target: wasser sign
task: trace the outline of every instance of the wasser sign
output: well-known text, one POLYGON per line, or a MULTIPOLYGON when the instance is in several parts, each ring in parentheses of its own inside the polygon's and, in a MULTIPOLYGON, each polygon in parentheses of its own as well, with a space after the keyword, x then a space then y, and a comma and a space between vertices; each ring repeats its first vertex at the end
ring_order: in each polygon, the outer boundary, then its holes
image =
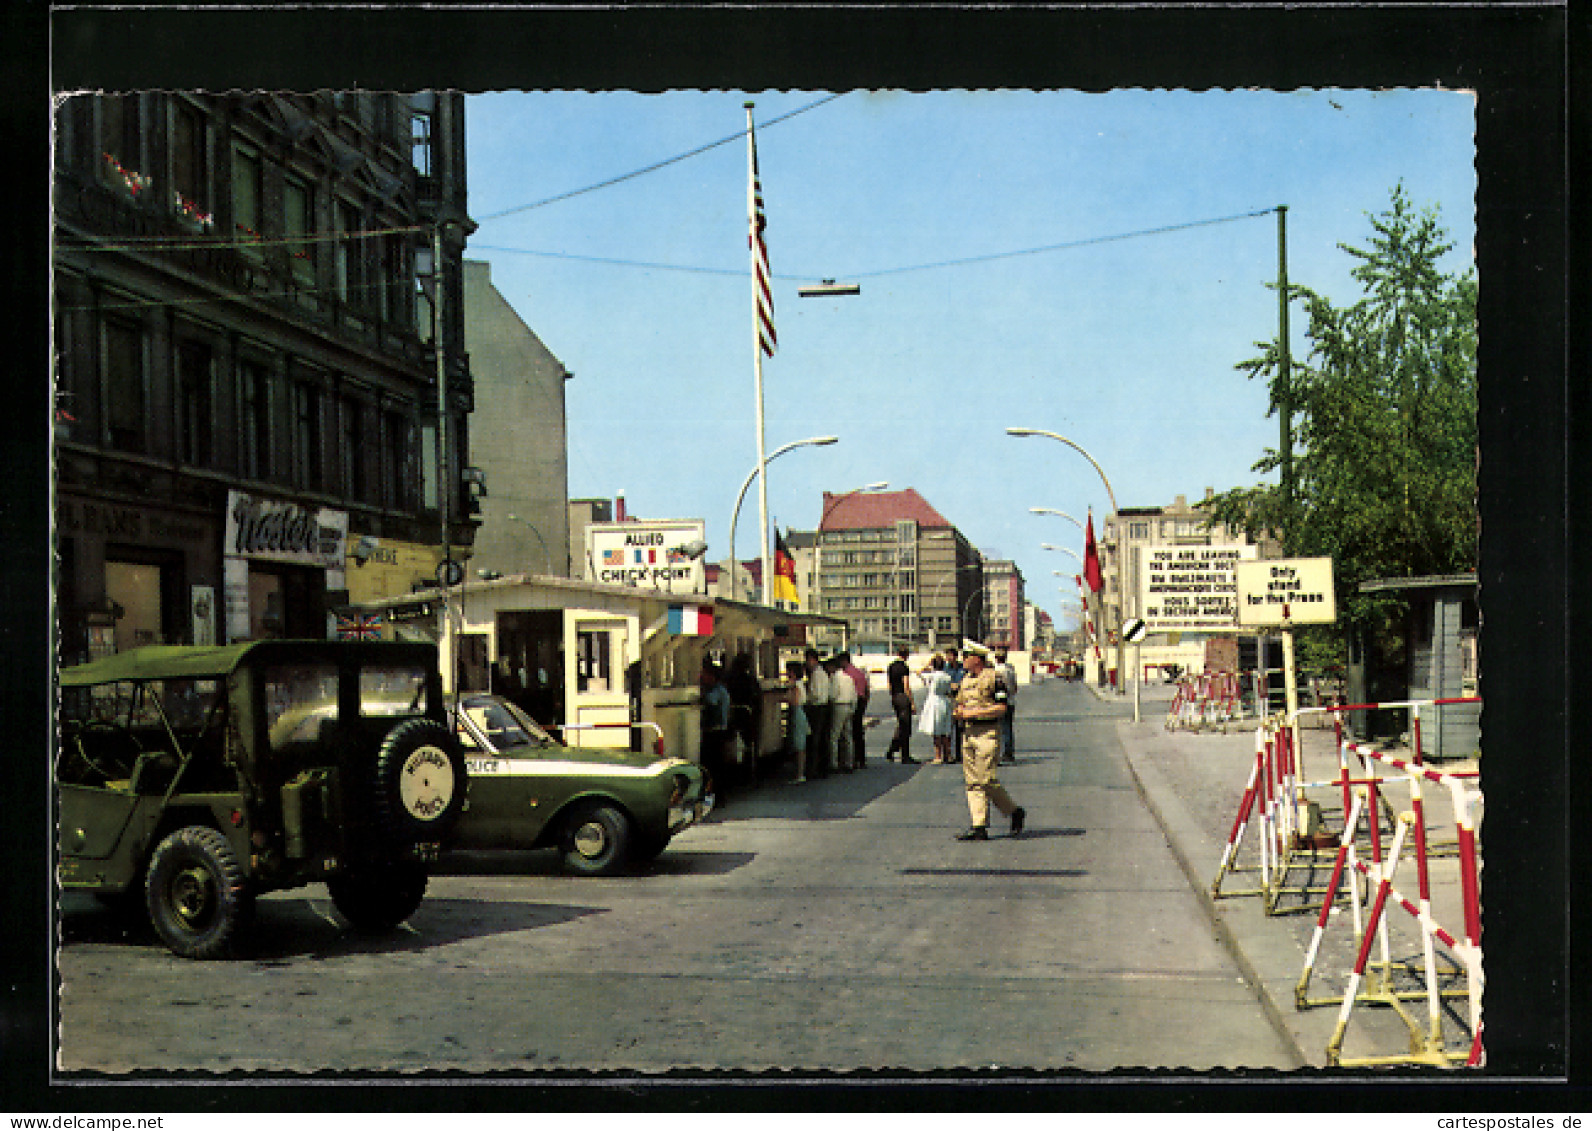
POLYGON ((1336 619, 1332 558, 1328 557, 1261 560, 1241 563, 1237 576, 1239 612, 1239 624, 1249 626, 1283 625, 1301 623, 1333 623, 1336 619))
POLYGON ((704 539, 705 523, 701 520, 662 520, 650 522, 599 523, 587 528, 586 547, 589 576, 598 582, 683 594, 706 594, 706 570, 701 560, 693 560, 683 549, 687 544, 704 539))
POLYGON ((1237 625, 1236 570, 1241 560, 1254 558, 1258 549, 1252 545, 1234 544, 1205 546, 1148 546, 1140 548, 1140 610, 1149 632, 1233 630, 1237 625))

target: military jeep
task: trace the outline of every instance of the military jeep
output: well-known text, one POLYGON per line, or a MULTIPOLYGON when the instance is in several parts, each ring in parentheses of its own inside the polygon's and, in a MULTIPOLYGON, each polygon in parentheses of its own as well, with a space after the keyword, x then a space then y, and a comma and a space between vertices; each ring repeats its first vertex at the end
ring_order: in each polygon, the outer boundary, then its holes
POLYGON ((229 954, 252 918, 255 895, 325 881, 336 909, 358 930, 387 930, 411 916, 423 899, 429 868, 465 803, 466 771, 459 744, 446 724, 435 646, 420 643, 267 640, 216 647, 147 646, 62 670, 57 766, 59 878, 63 890, 95 893, 111 903, 144 908, 157 934, 174 953, 197 959, 229 954))

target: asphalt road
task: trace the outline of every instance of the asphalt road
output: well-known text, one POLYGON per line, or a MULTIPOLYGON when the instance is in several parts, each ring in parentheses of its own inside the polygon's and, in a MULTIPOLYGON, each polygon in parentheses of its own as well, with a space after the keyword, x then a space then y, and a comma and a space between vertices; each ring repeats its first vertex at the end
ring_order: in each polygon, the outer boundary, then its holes
POLYGON ((656 863, 636 875, 596 880, 561 874, 552 853, 473 855, 447 865, 409 925, 374 940, 346 932, 321 887, 263 898, 250 952, 236 961, 199 963, 176 958, 85 901, 67 905, 61 918, 60 1071, 170 1071, 560 1072, 567 1070, 878 1070, 1295 1067, 1296 1061, 1221 943, 1134 784, 1116 732, 1125 705, 1100 703, 1083 688, 1054 681, 1024 689, 1019 701, 1019 762, 1001 776, 1028 814, 1028 832, 1009 839, 998 816, 988 843, 955 842, 967 819, 959 766, 906 766, 882 761, 883 729, 872 730, 866 769, 805 784, 767 781, 678 838, 656 863))

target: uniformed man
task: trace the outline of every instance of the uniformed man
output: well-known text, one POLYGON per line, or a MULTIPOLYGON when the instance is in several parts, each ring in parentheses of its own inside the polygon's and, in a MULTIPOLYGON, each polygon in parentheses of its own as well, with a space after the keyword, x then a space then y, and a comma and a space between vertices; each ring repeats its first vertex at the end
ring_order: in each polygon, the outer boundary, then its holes
POLYGON ((952 715, 962 723, 962 758, 971 826, 956 838, 965 841, 988 840, 989 804, 1011 819, 1010 836, 1022 833, 1026 814, 1022 807, 1017 807, 996 776, 1001 746, 1000 721, 1007 711, 1005 687, 989 663, 989 653, 979 645, 965 648, 966 674, 957 693, 952 715))

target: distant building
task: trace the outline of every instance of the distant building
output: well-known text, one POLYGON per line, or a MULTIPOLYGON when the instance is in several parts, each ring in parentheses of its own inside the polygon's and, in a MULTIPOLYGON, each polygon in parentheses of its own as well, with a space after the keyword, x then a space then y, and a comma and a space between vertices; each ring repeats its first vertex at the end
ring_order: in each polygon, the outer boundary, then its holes
POLYGON ((586 530, 592 525, 616 521, 619 514, 623 512, 623 495, 620 494, 616 511, 615 501, 604 498, 570 499, 567 505, 567 528, 570 547, 571 561, 569 576, 593 581, 596 573, 595 567, 585 557, 586 530))
MULTIPOLYGON (((1140 615, 1139 600, 1139 552, 1142 548, 1168 546, 1205 546, 1225 544, 1249 544, 1250 540, 1242 531, 1231 530, 1222 523, 1205 530, 1208 511, 1187 502, 1186 496, 1179 494, 1170 506, 1123 507, 1116 515, 1107 517, 1101 525, 1100 552, 1102 571, 1103 632, 1113 632, 1125 617, 1140 615)), ((1260 556, 1271 556, 1263 543, 1260 556)), ((1206 499, 1213 497, 1214 489, 1206 488, 1206 499)))
POLYGON ((856 651, 886 652, 902 642, 921 648, 961 643, 963 637, 979 638, 985 629, 981 558, 966 538, 912 488, 896 492, 824 494, 818 538, 816 612, 845 619, 856 651))
POLYGON ((985 585, 984 597, 986 620, 983 642, 990 647, 1003 647, 1013 651, 1023 650, 1031 636, 1026 630, 1024 614, 1025 600, 1024 578, 1013 561, 986 558, 982 566, 985 585))
POLYGON ((472 460, 484 477, 487 492, 480 502, 481 526, 475 538, 472 567, 479 571, 570 576, 572 563, 568 493, 565 385, 572 375, 524 322, 492 283, 489 263, 464 261, 464 326, 475 380, 476 410, 471 416, 472 460))

